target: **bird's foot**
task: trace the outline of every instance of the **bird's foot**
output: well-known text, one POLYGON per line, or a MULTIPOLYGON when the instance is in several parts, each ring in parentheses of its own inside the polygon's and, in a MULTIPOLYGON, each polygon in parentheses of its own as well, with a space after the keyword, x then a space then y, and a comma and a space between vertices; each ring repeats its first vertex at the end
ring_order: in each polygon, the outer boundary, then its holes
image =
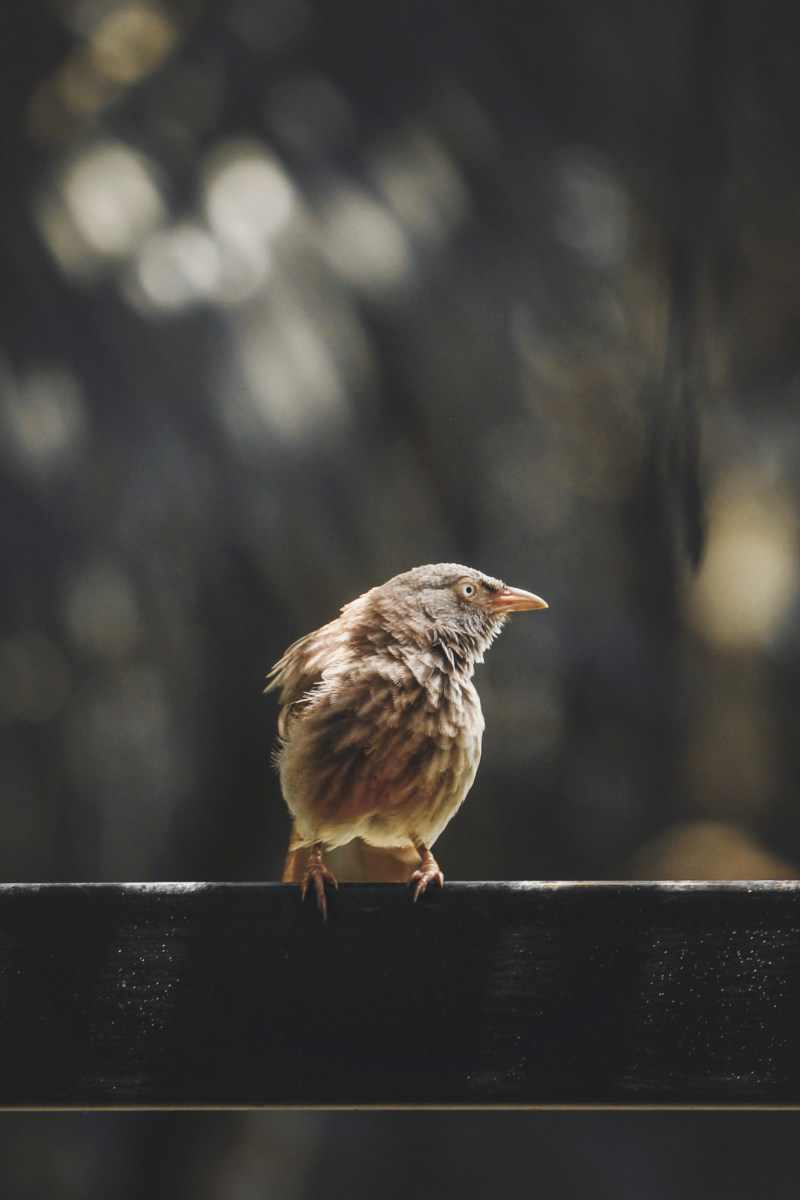
POLYGON ((311 850, 302 881, 301 900, 304 900, 310 884, 313 881, 317 899, 317 905, 324 922, 327 918, 327 903, 325 889, 326 883, 338 889, 338 884, 334 875, 324 864, 322 858, 322 849, 320 844, 316 844, 311 850))
POLYGON ((418 844, 416 848, 422 860, 419 867, 412 874, 410 880, 411 884, 417 883, 414 893, 414 903, 425 891, 429 883, 436 882, 442 887, 444 883, 444 876, 432 854, 426 846, 418 844))

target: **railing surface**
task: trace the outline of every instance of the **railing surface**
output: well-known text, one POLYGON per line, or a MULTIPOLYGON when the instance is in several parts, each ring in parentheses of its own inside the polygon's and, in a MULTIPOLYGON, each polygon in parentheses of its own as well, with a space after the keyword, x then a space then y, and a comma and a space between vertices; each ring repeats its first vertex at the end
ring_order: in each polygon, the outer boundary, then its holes
POLYGON ((401 885, 344 885, 330 897, 328 922, 323 925, 311 897, 301 906, 298 886, 274 884, 123 884, 5 885, 0 888, 0 1099, 2 1107, 449 1106, 800 1106, 800 883, 448 883, 415 903, 401 885))

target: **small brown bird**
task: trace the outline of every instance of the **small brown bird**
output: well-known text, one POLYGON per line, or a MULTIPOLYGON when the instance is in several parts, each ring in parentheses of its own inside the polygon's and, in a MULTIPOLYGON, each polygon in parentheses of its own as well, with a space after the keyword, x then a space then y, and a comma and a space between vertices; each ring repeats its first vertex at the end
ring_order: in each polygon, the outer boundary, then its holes
POLYGON ((411 874, 415 901, 432 881, 443 885, 443 875, 430 849, 463 801, 472 784, 479 764, 484 719, 471 675, 511 612, 548 608, 540 597, 458 564, 439 564, 416 567, 369 591, 344 606, 338 618, 294 643, 269 673, 267 691, 280 688, 279 743, 276 755, 283 795, 295 821, 283 880, 296 879, 298 852, 311 848, 302 878, 302 898, 312 880, 323 919, 327 911, 325 883, 338 886, 321 853, 356 839, 420 861, 411 874))

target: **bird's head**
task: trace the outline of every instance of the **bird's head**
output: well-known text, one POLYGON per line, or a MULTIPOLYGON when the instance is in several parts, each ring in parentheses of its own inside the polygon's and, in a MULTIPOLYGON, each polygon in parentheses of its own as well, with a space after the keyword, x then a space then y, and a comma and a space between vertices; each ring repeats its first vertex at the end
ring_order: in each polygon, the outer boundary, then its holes
POLYGON ((379 619, 382 626, 395 640, 421 646, 429 646, 436 643, 469 663, 482 661, 483 653, 500 631, 508 615, 514 612, 548 608, 546 602, 532 593, 512 587, 475 569, 456 564, 435 564, 417 567, 394 578, 364 594, 353 606, 362 605, 379 619))

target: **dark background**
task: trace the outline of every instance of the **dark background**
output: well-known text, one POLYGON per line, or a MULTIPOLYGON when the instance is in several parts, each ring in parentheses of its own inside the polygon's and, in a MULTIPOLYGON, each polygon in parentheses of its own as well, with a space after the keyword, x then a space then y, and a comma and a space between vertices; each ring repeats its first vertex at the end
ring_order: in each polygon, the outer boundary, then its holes
MULTIPOLYGON (((289 829, 270 759, 276 703, 260 695, 266 671, 287 645, 367 587, 422 561, 462 561, 545 596, 550 611, 515 618, 477 675, 487 722, 483 764, 468 803, 436 847, 448 878, 794 878, 800 856, 797 743, 800 438, 800 13, 789 1, 634 4, 320 0, 53 0, 0 10, 0 764, 3 880, 277 879, 289 829)), ((795 1117, 777 1114, 251 1114, 7 1115, 0 1119, 4 1196, 193 1197, 461 1194, 531 1190, 568 1197, 793 1197, 795 1117)))

